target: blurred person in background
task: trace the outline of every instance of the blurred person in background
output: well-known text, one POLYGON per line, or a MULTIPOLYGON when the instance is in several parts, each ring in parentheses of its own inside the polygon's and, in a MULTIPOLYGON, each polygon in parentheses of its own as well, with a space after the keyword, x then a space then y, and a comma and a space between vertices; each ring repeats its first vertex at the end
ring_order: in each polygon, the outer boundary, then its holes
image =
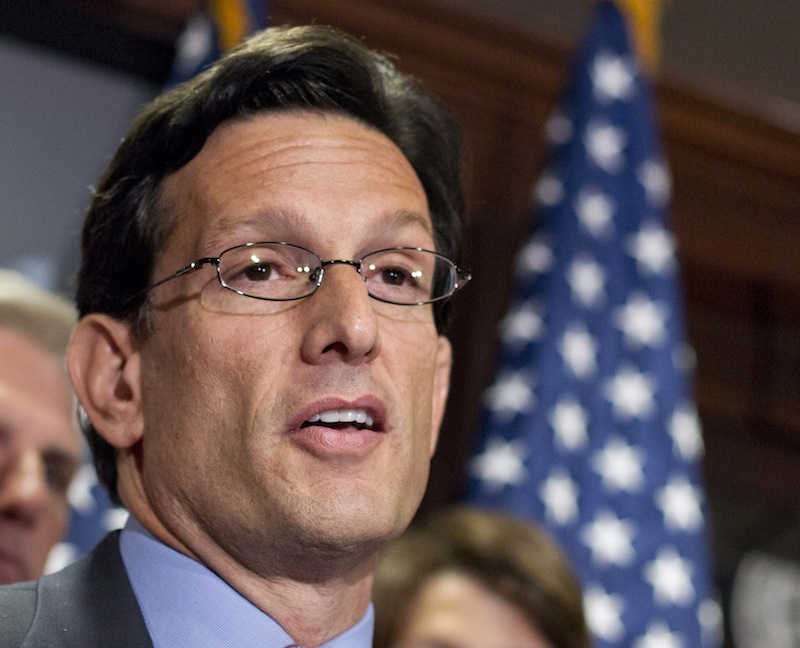
POLYGON ((40 288, 15 272, 0 268, 0 584, 39 578, 43 573, 50 549, 66 534, 69 516, 67 489, 81 459, 81 443, 74 417, 73 401, 64 365, 65 350, 76 319, 75 311, 65 300, 40 288))
POLYGON ((543 530, 508 516, 460 506, 436 516, 423 526, 413 527, 387 547, 380 555, 373 591, 375 610, 375 648, 585 648, 590 648, 590 639, 583 612, 581 588, 565 554, 543 530))

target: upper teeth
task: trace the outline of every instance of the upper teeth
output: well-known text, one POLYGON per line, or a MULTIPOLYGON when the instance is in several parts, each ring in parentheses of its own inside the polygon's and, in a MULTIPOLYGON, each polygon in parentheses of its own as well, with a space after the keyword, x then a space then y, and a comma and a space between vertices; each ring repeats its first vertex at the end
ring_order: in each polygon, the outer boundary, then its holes
POLYGON ((314 423, 319 421, 327 423, 354 422, 372 427, 374 422, 372 417, 364 410, 358 409, 336 409, 334 410, 322 411, 310 417, 309 422, 314 423))

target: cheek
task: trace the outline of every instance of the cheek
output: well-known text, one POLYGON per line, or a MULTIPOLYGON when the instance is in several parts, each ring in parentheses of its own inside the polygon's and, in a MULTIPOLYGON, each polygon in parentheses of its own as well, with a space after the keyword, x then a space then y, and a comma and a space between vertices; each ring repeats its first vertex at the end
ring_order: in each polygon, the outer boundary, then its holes
POLYGON ((274 396, 273 384, 281 383, 275 373, 288 364, 279 349, 288 347, 287 334, 251 317, 235 318, 216 315, 208 318, 198 317, 186 322, 178 335, 159 335, 163 341, 148 354, 148 364, 143 366, 143 374, 149 381, 144 394, 147 415, 145 425, 150 442, 145 438, 146 457, 162 452, 177 458, 189 471, 188 462, 211 462, 221 459, 228 446, 233 453, 242 444, 235 437, 251 427, 259 409, 274 396))
POLYGON ((216 327, 212 327, 208 317, 173 317, 153 335, 143 354, 142 374, 147 382, 143 385, 145 401, 152 400, 160 405, 153 409, 161 414, 173 412, 179 416, 191 416, 195 408, 212 409, 212 402, 221 398, 221 391, 236 391, 231 380, 239 380, 236 369, 242 365, 241 347, 246 335, 236 335, 236 330, 218 325, 225 321, 218 321, 216 327))
POLYGON ((49 501, 47 513, 42 516, 41 537, 41 549, 47 553, 49 550, 50 546, 63 539, 67 529, 69 517, 69 507, 64 497, 59 495, 52 494, 49 501))
POLYGON ((420 468, 427 471, 431 445, 433 396, 436 371, 436 334, 410 335, 403 337, 398 337, 396 341, 402 343, 394 346, 390 356, 387 343, 384 346, 385 358, 397 389, 398 399, 402 399, 402 407, 406 418, 405 423, 410 433, 414 461, 419 462, 420 468))
POLYGON ((404 342, 398 349, 396 359, 397 366, 395 372, 397 376, 402 376, 407 383, 407 390, 413 400, 414 408, 410 411, 417 419, 425 422, 429 428, 430 422, 430 413, 437 363, 437 336, 431 335, 412 337, 404 342))
POLYGON ((222 391, 230 382, 230 374, 224 362, 225 357, 219 340, 203 334, 190 324, 182 337, 166 334, 161 329, 151 338, 153 343, 142 355, 142 393, 144 420, 143 470, 157 481, 168 479, 181 479, 181 472, 197 470, 209 436, 221 435, 219 419, 227 415, 227 408, 235 410, 239 405, 235 400, 236 389, 229 390, 228 398, 223 397, 222 391))

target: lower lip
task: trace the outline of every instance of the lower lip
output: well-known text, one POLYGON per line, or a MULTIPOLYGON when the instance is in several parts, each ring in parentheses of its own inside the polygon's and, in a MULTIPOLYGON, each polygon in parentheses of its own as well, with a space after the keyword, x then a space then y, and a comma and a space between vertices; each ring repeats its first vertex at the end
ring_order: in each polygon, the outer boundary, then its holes
POLYGON ((291 435, 295 442, 316 456, 327 458, 359 458, 365 456, 379 444, 383 437, 382 433, 370 430, 353 428, 337 429, 313 425, 294 431, 291 435))

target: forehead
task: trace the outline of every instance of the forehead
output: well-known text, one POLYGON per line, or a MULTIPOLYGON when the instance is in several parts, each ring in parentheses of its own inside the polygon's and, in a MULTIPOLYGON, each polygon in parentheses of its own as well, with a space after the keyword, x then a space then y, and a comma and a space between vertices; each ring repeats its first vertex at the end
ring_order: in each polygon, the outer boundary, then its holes
POLYGON ((65 373, 60 364, 49 352, 30 338, 14 330, 0 327, 0 424, 21 430, 30 442, 36 444, 55 444, 77 454, 79 446, 79 436, 73 421, 73 404, 65 373))
POLYGON ((405 632, 411 639, 425 639, 434 644, 461 646, 515 646, 521 648, 552 648, 530 623, 521 608, 483 585, 471 576, 455 571, 443 571, 429 576, 423 583, 413 604, 405 632))
POLYGON ((258 230, 260 222, 275 238, 281 233, 271 231, 277 224, 329 235, 332 226, 341 234, 350 228, 406 226, 414 225, 430 236, 431 228, 425 192, 413 168, 398 147, 381 133, 345 116, 300 111, 261 114, 224 124, 214 131, 199 154, 186 165, 165 180, 162 203, 174 218, 180 240, 227 245, 226 232, 238 228, 258 230))
POLYGON ((32 397, 37 398, 67 412, 71 411, 71 399, 64 371, 57 360, 43 347, 28 336, 9 328, 0 327, 0 384, 32 397))

